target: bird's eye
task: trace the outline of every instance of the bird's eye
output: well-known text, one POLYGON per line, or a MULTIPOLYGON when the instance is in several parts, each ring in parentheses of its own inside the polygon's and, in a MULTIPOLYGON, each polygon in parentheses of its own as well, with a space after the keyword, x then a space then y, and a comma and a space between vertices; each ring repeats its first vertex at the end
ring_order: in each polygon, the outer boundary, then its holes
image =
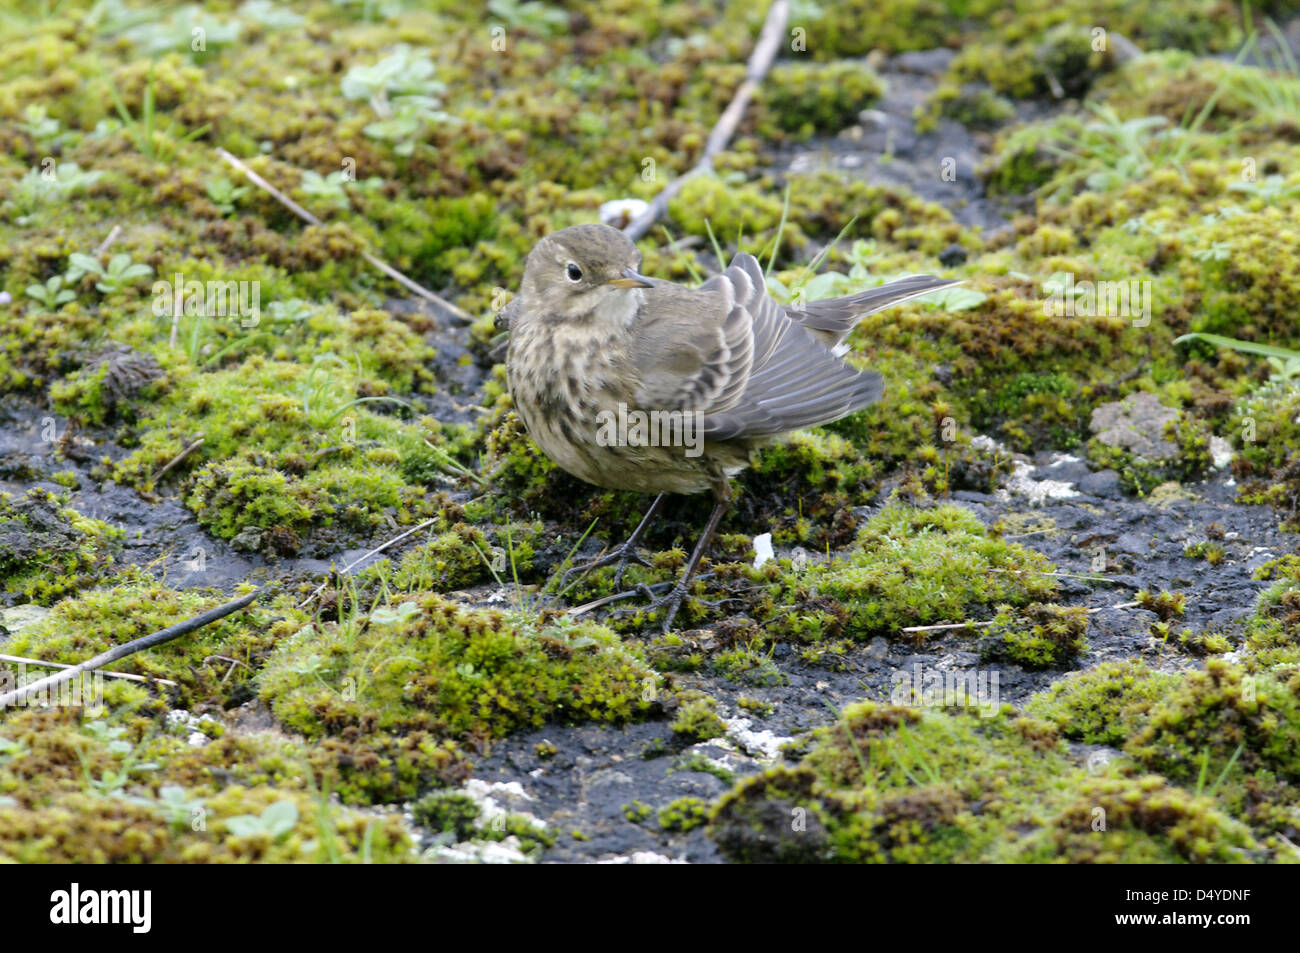
POLYGON ((575 282, 582 280, 582 272, 576 264, 571 262, 567 266, 566 272, 569 279, 575 282))

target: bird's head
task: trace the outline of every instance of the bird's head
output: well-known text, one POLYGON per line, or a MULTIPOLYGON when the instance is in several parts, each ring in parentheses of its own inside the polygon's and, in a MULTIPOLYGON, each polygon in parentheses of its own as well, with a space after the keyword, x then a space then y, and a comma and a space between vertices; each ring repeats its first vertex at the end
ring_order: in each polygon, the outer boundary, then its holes
POLYGON ((520 293, 527 315, 550 320, 578 320, 601 316, 632 315, 639 302, 639 290, 650 287, 651 281, 637 272, 642 256, 632 241, 621 232, 608 226, 592 224, 573 226, 556 231, 539 241, 527 258, 520 293))

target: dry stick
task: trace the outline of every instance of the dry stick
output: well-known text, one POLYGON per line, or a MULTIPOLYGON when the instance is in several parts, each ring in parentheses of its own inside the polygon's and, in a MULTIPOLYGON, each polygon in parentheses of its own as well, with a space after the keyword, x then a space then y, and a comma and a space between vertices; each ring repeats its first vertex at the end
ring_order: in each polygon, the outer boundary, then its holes
POLYGON ((146 636, 117 646, 86 661, 63 670, 53 675, 16 689, 0 696, 0 709, 13 705, 30 695, 69 680, 82 673, 94 670, 129 655, 179 638, 248 606, 260 595, 263 590, 257 590, 230 602, 212 609, 196 617, 173 625, 146 636))
MULTIPOLYGON (((957 629, 972 627, 984 627, 994 625, 995 621, 986 621, 976 622, 967 621, 967 622, 938 624, 934 625, 903 627, 900 632, 913 633, 957 629)), ((1132 608, 1141 604, 1137 602, 1129 602, 1115 605, 1091 608, 1087 609, 1088 615, 1107 610, 1132 608)))
POLYGON ((775 0, 769 9, 765 23, 747 65, 746 78, 737 89, 731 102, 712 129, 701 158, 687 173, 673 180, 651 200, 649 207, 622 230, 633 241, 643 237, 658 218, 665 213, 669 202, 690 178, 712 170, 713 158, 723 150, 732 138, 750 100, 770 68, 783 39, 788 15, 788 0, 775 0))
POLYGON ((113 226, 109 233, 94 251, 94 257, 98 259, 113 245, 119 236, 122 230, 121 224, 118 224, 113 226))
POLYGON ((150 483, 156 484, 158 480, 184 459, 189 454, 198 447, 203 444, 206 436, 200 435, 196 440, 186 447, 175 457, 165 465, 151 478, 150 483))
MULTIPOLYGON (((4 654, 0 654, 0 661, 32 665, 45 668, 65 669, 74 667, 68 664, 60 663, 4 654)), ((156 683, 175 687, 176 682, 170 680, 124 673, 107 671, 100 673, 107 677, 142 682, 152 681, 156 683)))
MULTIPOLYGON (((416 532, 436 522, 436 518, 426 521, 410 529, 398 536, 373 549, 354 560, 341 570, 340 575, 346 575, 352 568, 374 555, 379 553, 416 532)), ((328 580, 323 583, 298 606, 299 610, 304 608, 321 594, 328 584, 328 580)))
MULTIPOLYGON (((607 596, 566 610, 569 615, 578 616, 612 602, 634 597, 641 594, 636 590, 628 590, 623 592, 607 596)), ((647 587, 653 591, 658 588, 670 585, 667 581, 647 587)))
MULTIPOLYGON (((215 150, 221 158, 274 198, 301 219, 313 225, 321 225, 321 220, 291 199, 226 150, 219 147, 215 150)), ((472 316, 455 305, 422 286, 366 251, 362 250, 360 254, 367 262, 413 292, 445 309, 464 322, 469 323, 473 321, 472 316)))

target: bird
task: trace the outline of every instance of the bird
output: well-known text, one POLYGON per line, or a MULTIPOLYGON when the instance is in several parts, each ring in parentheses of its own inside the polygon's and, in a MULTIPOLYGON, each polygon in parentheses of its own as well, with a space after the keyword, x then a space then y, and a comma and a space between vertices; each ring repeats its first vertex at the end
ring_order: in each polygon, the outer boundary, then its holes
POLYGON ((597 487, 657 494, 648 511, 623 546, 577 570, 617 564, 616 589, 629 562, 642 562, 635 549, 669 494, 711 493, 715 504, 678 583, 663 597, 651 596, 650 610, 665 609, 662 630, 668 632, 732 497, 731 479, 748 466, 752 452, 785 434, 834 421, 877 402, 883 394, 883 376, 845 363, 846 339, 861 317, 958 282, 925 274, 905 277, 849 296, 782 306, 769 294, 761 266, 751 254, 737 253, 725 270, 694 288, 640 274, 641 252, 624 233, 607 225, 583 224, 559 229, 540 239, 527 256, 519 291, 496 318, 508 331, 505 370, 514 408, 535 445, 559 468, 597 487))

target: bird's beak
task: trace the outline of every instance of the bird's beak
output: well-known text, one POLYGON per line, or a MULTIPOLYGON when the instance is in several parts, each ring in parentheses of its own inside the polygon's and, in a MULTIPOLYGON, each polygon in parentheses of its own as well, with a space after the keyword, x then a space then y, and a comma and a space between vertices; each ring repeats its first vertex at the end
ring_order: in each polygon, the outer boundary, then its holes
POLYGON ((605 283, 609 285, 620 288, 647 288, 652 287, 652 282, 646 277, 641 275, 630 267, 622 272, 622 277, 611 279, 605 283))

